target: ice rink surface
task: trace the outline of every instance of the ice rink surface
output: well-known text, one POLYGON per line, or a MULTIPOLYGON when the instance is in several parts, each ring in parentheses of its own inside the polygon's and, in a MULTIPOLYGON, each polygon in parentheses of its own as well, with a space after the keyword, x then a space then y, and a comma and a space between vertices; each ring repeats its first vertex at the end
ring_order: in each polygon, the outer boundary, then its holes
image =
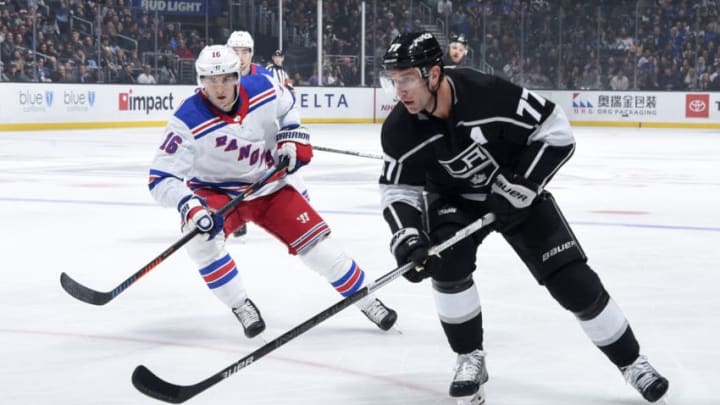
MULTIPOLYGON (((0 133, 0 251, 4 270, 0 287, 0 404, 27 405, 157 404, 130 385, 132 369, 142 363, 168 381, 181 384, 197 383, 262 346, 260 339, 247 340, 233 315, 211 294, 184 252, 177 252, 109 304, 97 308, 73 299, 60 288, 59 275, 63 271, 92 288, 107 291, 135 272, 179 238, 178 213, 155 204, 147 190, 147 168, 162 136, 162 128, 12 133, 0 133)), ((720 403, 720 293, 720 135, 718 131, 576 128, 577 152, 549 186, 575 230, 595 269, 630 320, 643 352, 671 382, 670 405, 708 405, 720 403)), ((455 356, 449 351, 436 316, 429 284, 413 285, 400 278, 378 291, 379 298, 398 311, 400 332, 383 333, 368 322, 356 308, 351 307, 187 402, 194 405, 329 404, 453 404, 447 393, 455 356)), ((586 337, 572 315, 560 308, 536 283, 500 237, 492 234, 478 252, 479 268, 475 275, 483 303, 490 380, 486 386, 488 405, 625 405, 645 403, 586 337)), ((388 248, 390 233, 381 216, 376 180, 381 166, 377 160, 316 151, 313 163, 303 170, 312 201, 333 229, 333 235, 374 280, 395 266, 388 248)), ((265 339, 273 339, 340 299, 321 277, 306 269, 270 236, 252 225, 244 240, 229 240, 229 248, 252 296, 268 323, 265 339)), ((378 125, 310 125, 316 145, 380 154, 378 125)))

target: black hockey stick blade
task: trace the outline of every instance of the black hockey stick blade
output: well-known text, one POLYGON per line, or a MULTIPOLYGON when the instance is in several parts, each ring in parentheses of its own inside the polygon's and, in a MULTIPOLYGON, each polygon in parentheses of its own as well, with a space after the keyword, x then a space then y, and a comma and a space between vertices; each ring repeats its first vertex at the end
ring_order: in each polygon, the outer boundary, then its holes
POLYGON ((186 386, 176 385, 165 381, 155 375, 154 373, 144 366, 140 365, 134 371, 132 375, 132 384, 139 390, 150 397, 170 403, 182 403, 193 397, 223 379, 222 376, 215 375, 208 379, 197 384, 186 386))
POLYGON ((77 282, 64 272, 62 272, 60 278, 61 285, 66 292, 77 299, 93 305, 103 305, 110 301, 113 297, 112 292, 102 292, 91 289, 77 282))
MULTIPOLYGON (((271 352, 287 343, 380 288, 415 267, 414 263, 408 263, 392 270, 354 293, 322 311, 246 356, 204 380, 192 385, 177 385, 163 380, 143 365, 137 366, 132 375, 132 383, 141 392, 153 398, 171 403, 182 403, 213 386, 219 382, 245 368, 271 352)), ((494 221, 494 214, 488 214, 455 233, 452 237, 441 243, 432 247, 429 251, 429 255, 437 255, 462 240, 494 221)))
POLYGON ((78 300, 95 305, 103 305, 112 300, 146 274, 161 263, 200 232, 196 227, 190 232, 186 234, 154 259, 110 291, 104 292, 95 290, 87 287, 76 281, 64 272, 61 274, 60 281, 61 285, 66 292, 78 300))
MULTIPOLYGON (((340 301, 287 332, 259 348, 253 352, 204 380, 193 385, 178 385, 165 381, 156 375, 146 367, 142 365, 137 366, 132 375, 132 383, 139 391, 153 398, 170 403, 182 403, 213 386, 219 382, 245 368, 266 355, 321 323, 369 294, 370 286, 366 286, 340 301)), ((412 264, 406 264, 381 278, 374 283, 375 288, 379 288, 378 282, 386 283, 413 267, 412 264), (394 274, 395 277, 388 277, 394 274)))
MULTIPOLYGON (((201 232, 196 227, 193 230, 184 235, 177 241, 170 246, 158 256, 110 291, 104 292, 95 290, 87 287, 76 281, 64 272, 60 275, 60 281, 61 285, 66 292, 78 300, 95 305, 103 305, 112 300, 121 293, 158 265, 201 232)), ((220 209, 217 214, 222 215, 226 214, 241 202, 248 196, 264 186, 267 182, 275 176, 279 176, 288 166, 288 160, 284 159, 277 164, 274 168, 268 171, 256 182, 251 185, 241 194, 234 198, 220 209)))

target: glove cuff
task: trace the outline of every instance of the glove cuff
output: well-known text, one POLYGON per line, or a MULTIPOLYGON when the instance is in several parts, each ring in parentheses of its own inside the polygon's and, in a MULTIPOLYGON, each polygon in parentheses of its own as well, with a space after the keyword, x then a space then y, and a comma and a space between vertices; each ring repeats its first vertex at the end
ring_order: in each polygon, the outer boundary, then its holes
POLYGON ((495 194, 499 195, 506 199, 513 207, 520 209, 529 207, 538 194, 542 190, 540 186, 516 174, 508 174, 500 173, 495 178, 491 187, 491 191, 495 194))
POLYGON ((284 142, 293 142, 306 145, 310 144, 310 134, 306 128, 302 127, 296 127, 298 128, 281 130, 276 134, 276 143, 280 144, 284 142))
POLYGON ((194 195, 189 195, 182 198, 178 204, 178 210, 182 218, 189 218, 193 215, 198 211, 202 209, 207 209, 205 201, 199 197, 194 195))
POLYGON ((396 255, 397 248, 409 238, 415 236, 420 236, 420 231, 416 228, 402 228, 393 234, 390 244, 390 250, 393 255, 396 255))

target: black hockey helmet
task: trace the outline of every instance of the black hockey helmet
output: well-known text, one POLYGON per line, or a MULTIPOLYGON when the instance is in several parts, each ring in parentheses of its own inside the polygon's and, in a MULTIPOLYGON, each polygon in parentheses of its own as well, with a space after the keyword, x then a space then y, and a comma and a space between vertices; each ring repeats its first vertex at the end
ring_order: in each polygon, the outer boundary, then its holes
POLYGON ((450 43, 459 43, 467 47, 468 43, 468 42, 464 34, 454 34, 450 36, 449 44, 450 43))
POLYGON ((416 32, 398 35, 391 43, 387 49, 383 57, 383 65, 386 70, 397 70, 411 68, 415 67, 420 69, 423 77, 427 78, 431 67, 437 65, 443 67, 442 56, 443 58, 443 51, 437 39, 430 32, 416 32))

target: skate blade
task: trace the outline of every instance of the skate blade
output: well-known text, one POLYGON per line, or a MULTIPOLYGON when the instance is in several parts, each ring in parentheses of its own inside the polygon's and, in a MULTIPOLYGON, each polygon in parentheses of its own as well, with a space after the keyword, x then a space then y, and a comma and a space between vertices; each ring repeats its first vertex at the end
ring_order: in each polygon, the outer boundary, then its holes
POLYGON ((456 398, 456 405, 480 405, 485 404, 485 396, 484 387, 481 385, 478 391, 474 394, 470 396, 456 398))

